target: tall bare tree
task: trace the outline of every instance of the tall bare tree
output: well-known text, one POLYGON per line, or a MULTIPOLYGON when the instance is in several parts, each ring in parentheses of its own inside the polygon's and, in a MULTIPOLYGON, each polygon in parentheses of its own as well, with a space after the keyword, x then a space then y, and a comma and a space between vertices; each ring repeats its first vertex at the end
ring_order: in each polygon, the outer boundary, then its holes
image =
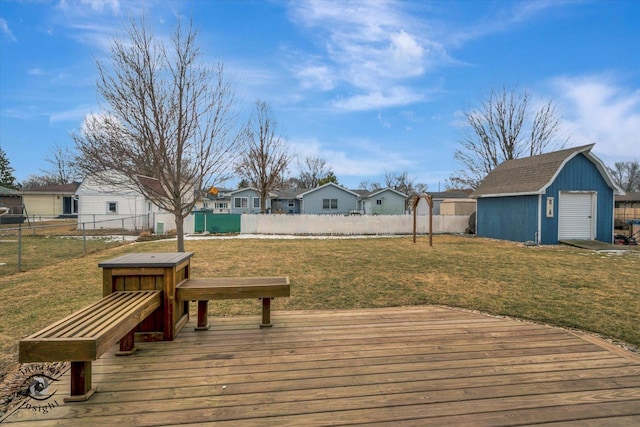
POLYGON ((624 162, 615 162, 614 167, 609 169, 616 183, 626 192, 633 192, 640 191, 640 161, 636 159, 636 160, 624 162))
POLYGON ((154 30, 142 18, 139 22, 132 18, 125 27, 125 37, 113 41, 106 61, 97 60, 98 77, 97 86, 98 93, 104 100, 99 114, 87 116, 82 128, 74 134, 78 155, 77 162, 82 171, 89 175, 99 176, 105 183, 122 185, 136 189, 155 205, 175 215, 178 251, 184 251, 184 232, 183 221, 196 202, 196 193, 201 189, 229 178, 229 165, 233 163, 241 148, 235 132, 234 90, 224 77, 222 64, 211 66, 203 60, 197 41, 197 32, 191 23, 185 27, 178 22, 169 40, 155 37, 154 30), (157 179, 157 185, 145 185, 141 179, 130 179, 140 175, 157 179))
POLYGON ((50 152, 48 156, 45 160, 50 166, 50 168, 42 171, 49 180, 50 181, 55 184, 68 184, 81 179, 81 174, 77 167, 76 168, 75 159, 76 155, 73 150, 68 147, 63 147, 56 143, 54 146, 50 148, 50 152))
POLYGON ((266 212, 266 200, 268 195, 282 179, 291 159, 285 143, 279 133, 278 124, 274 117, 270 108, 266 102, 257 100, 255 112, 244 127, 243 136, 247 147, 235 168, 237 174, 248 181, 258 192, 260 196, 260 208, 262 213, 266 212))
POLYGON ((415 179, 410 177, 407 171, 406 170, 399 172, 385 171, 385 183, 387 188, 390 188, 410 196, 421 194, 427 191, 427 184, 421 183, 415 183, 415 179))
POLYGON ((331 172, 331 168, 327 166, 326 160, 318 156, 313 157, 308 155, 300 166, 300 175, 298 179, 300 186, 304 189, 312 189, 317 187, 319 182, 331 172))
POLYGON ((459 148, 454 151, 454 158, 466 168, 449 178, 455 187, 476 188, 488 173, 501 163, 507 160, 540 154, 551 148, 562 147, 567 140, 561 140, 560 131, 560 119, 551 100, 537 108, 532 104, 530 95, 526 89, 520 92, 503 87, 501 90, 493 90, 478 110, 465 111, 465 118, 468 126, 459 148))
POLYGON ((371 191, 373 191, 381 189, 381 186, 379 182, 374 182, 367 180, 362 180, 359 184, 358 188, 362 190, 371 191))

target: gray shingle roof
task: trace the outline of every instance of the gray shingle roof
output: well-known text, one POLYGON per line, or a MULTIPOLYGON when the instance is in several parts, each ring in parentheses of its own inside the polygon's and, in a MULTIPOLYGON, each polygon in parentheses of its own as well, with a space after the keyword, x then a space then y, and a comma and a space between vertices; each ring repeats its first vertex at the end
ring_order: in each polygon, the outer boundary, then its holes
POLYGON ((488 174, 471 196, 475 198, 490 195, 521 194, 537 194, 549 185, 566 161, 580 153, 589 153, 594 144, 566 149, 530 157, 505 161, 488 174))

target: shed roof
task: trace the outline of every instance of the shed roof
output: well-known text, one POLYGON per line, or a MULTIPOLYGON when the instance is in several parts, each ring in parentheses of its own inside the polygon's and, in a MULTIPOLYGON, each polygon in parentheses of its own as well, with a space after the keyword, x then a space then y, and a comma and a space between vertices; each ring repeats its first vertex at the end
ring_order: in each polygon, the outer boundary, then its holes
POLYGON ((581 153, 594 163, 607 182, 614 190, 615 195, 624 193, 614 182, 603 163, 590 151, 595 144, 590 144, 529 157, 505 161, 489 173, 470 197, 474 198, 513 195, 542 194, 553 181, 567 162, 581 153))

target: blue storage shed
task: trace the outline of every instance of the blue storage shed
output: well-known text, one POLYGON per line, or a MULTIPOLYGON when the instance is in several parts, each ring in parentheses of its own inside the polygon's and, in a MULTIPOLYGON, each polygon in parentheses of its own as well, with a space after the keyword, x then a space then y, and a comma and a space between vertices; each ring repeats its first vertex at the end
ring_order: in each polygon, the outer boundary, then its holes
POLYGON ((594 144, 524 158, 505 161, 489 173, 471 196, 477 199, 476 232, 478 236, 522 242, 531 241, 541 244, 555 244, 563 240, 596 240, 609 243, 613 243, 614 195, 625 194, 614 181, 603 162, 590 152, 594 144))

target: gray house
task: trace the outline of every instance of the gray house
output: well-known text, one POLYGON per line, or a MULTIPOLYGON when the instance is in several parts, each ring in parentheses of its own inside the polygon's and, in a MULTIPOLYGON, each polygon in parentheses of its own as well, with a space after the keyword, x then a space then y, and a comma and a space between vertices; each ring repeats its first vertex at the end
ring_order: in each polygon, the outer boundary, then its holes
MULTIPOLYGON (((229 193, 231 201, 231 214, 256 214, 261 213, 260 196, 258 190, 252 187, 246 187, 233 191, 229 193)), ((266 203, 268 204, 267 209, 270 209, 269 198, 267 198, 266 203)))
POLYGON ((292 190, 274 190, 269 194, 273 196, 270 201, 271 205, 271 213, 300 214, 301 199, 298 198, 299 192, 292 190))
POLYGON ((489 173, 471 196, 477 200, 476 231, 479 236, 523 242, 532 241, 542 244, 555 244, 563 240, 596 240, 613 243, 614 195, 624 193, 614 182, 605 165, 591 151, 593 144, 530 157, 506 161, 489 173))
POLYGON ((349 214, 357 211, 358 194, 331 182, 302 193, 297 196, 300 201, 300 213, 305 214, 349 214))
POLYGON ((372 191, 358 190, 352 190, 360 195, 358 202, 358 209, 362 214, 371 215, 401 215, 405 213, 405 208, 407 195, 391 188, 384 188, 372 191))

